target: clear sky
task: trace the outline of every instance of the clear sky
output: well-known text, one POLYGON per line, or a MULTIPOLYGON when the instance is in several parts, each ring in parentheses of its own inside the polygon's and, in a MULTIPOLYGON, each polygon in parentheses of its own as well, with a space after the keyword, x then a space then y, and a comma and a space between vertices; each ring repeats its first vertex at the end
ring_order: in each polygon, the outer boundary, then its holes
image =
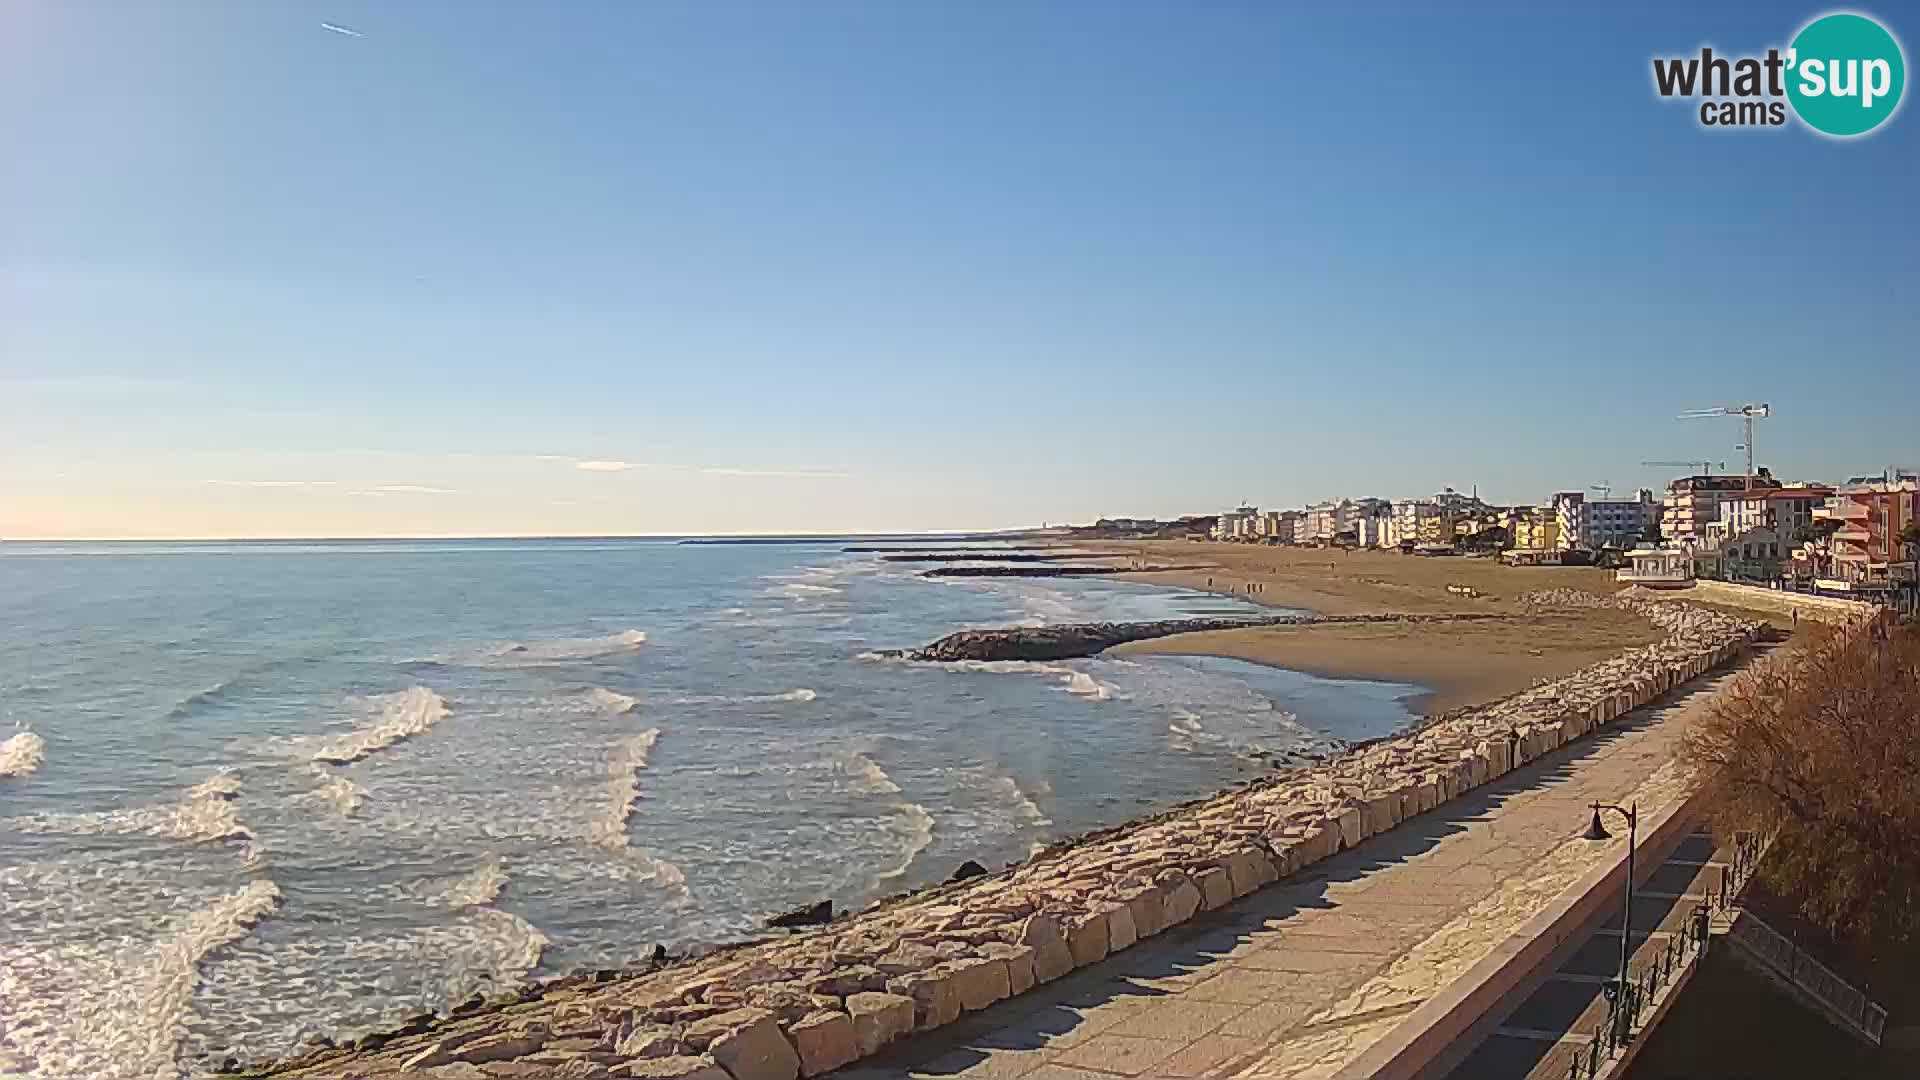
MULTIPOLYGON (((1781 476, 1832 479, 1920 461, 1920 117, 1911 105, 1866 140, 1828 141, 1800 128, 1712 133, 1651 89, 1652 56, 1765 50, 1827 8, 1800 3, 1376 4, 1051 2, 568 2, 0 0, 0 536, 275 536, 945 529, 1212 511, 1242 498, 1277 507, 1335 495, 1419 496, 1448 485, 1513 502, 1561 489, 1663 483, 1641 459, 1739 460, 1737 422, 1674 420, 1685 408, 1768 400, 1759 456, 1781 476)), ((1888 3, 1874 12, 1916 53, 1920 9, 1888 3)))

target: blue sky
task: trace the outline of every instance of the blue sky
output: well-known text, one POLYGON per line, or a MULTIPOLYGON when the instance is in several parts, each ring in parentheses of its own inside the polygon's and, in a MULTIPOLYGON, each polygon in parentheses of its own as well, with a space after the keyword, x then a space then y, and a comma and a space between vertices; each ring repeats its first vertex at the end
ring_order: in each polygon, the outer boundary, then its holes
MULTIPOLYGON (((1338 495, 1416 496, 1449 485, 1516 502, 1559 488, 1663 482, 1641 459, 1739 460, 1735 422, 1674 420, 1682 408, 1766 400, 1759 457, 1781 475, 1831 479, 1917 461, 1920 122, 1909 107, 1868 139, 1829 141, 1800 128, 1713 133, 1651 90, 1651 56, 1782 47, 1821 6, 1752 3, 1609 5, 978 3, 519 3, 13 0, 0 11, 0 534, 87 536, 462 534, 938 529, 1213 510, 1243 498, 1274 507, 1338 495)), ((1915 14, 1890 6, 1876 12, 1914 50, 1915 14)))

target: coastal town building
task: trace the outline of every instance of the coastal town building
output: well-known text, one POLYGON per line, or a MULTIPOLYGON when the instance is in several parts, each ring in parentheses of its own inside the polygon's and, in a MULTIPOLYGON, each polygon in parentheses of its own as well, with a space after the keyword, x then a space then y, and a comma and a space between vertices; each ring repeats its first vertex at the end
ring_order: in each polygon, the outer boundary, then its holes
POLYGON ((1671 481, 1663 501, 1660 523, 1662 536, 1671 542, 1683 544, 1701 544, 1706 542, 1706 525, 1720 518, 1720 505, 1725 502, 1777 489, 1781 486, 1763 466, 1755 476, 1700 474, 1671 481))
POLYGON ((1551 507, 1557 519, 1560 546, 1570 549, 1632 548, 1646 538, 1649 527, 1660 522, 1662 506, 1648 489, 1641 489, 1632 499, 1590 498, 1582 491, 1562 491, 1554 494, 1551 507))
POLYGON ((1558 550, 1561 546, 1561 518, 1554 508, 1549 507, 1522 508, 1514 515, 1512 529, 1512 545, 1515 550, 1542 552, 1552 550, 1558 550))
POLYGON ((1920 553, 1920 480, 1898 479, 1845 485, 1811 511, 1815 522, 1833 522, 1831 535, 1808 543, 1794 557, 1808 564, 1822 587, 1861 589, 1911 589, 1916 580, 1916 561, 1920 553))
POLYGON ((1401 500, 1391 504, 1395 545, 1445 542, 1451 539, 1451 524, 1445 520, 1439 503, 1433 500, 1401 500))

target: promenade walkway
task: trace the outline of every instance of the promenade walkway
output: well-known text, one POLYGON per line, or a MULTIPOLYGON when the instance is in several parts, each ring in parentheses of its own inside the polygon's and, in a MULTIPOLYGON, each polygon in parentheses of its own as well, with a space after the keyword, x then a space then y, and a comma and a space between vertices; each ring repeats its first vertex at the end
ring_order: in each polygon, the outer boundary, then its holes
POLYGON ((840 1080, 921 1077, 1051 1078, 1137 1076, 1332 1077, 1596 866, 1624 858, 1624 838, 1598 844, 1581 839, 1591 801, 1638 802, 1644 816, 1684 799, 1687 787, 1672 750, 1723 675, 1702 679, 1594 734, 1311 869, 1114 956, 834 1074, 840 1080))

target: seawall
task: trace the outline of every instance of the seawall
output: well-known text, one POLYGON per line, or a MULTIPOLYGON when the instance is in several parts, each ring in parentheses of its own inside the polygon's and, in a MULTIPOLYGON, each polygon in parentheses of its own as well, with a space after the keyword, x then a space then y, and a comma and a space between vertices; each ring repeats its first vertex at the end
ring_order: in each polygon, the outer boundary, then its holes
POLYGON ((1535 598, 1542 606, 1625 606, 1660 625, 1667 637, 1481 708, 1464 710, 1321 765, 1277 775, 1167 813, 1061 845, 1000 873, 942 886, 788 938, 755 942, 660 971, 609 978, 569 977, 524 992, 488 1009, 277 1064, 271 1072, 316 1076, 380 1075, 455 1063, 518 1062, 565 1077, 638 1076, 707 1080, 785 1080, 820 1074, 876 1052, 890 1041, 936 1027, 1070 972, 1300 870, 1607 724, 1670 689, 1740 655, 1764 630, 1763 625, 1685 603, 1550 594, 1535 598))

